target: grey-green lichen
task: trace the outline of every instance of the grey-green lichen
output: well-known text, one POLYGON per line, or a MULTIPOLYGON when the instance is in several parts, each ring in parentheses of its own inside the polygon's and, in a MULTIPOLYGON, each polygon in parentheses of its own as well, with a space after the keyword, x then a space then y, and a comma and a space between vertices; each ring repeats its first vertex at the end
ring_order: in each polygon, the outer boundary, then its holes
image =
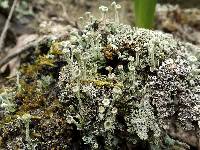
POLYGON ((16 106, 14 102, 15 93, 14 89, 10 88, 4 88, 2 92, 1 90, 0 97, 0 113, 5 114, 7 114, 15 111, 15 106, 16 106))
MULTIPOLYGON (((172 118, 186 130, 191 130, 195 129, 200 121, 200 89, 199 58, 193 56, 190 50, 191 46, 174 39, 171 34, 165 34, 159 31, 153 31, 145 29, 136 28, 106 19, 107 7, 101 6, 102 14, 101 20, 90 19, 82 31, 76 31, 72 32, 69 40, 60 43, 66 59, 67 63, 62 69, 59 76, 60 102, 66 105, 66 110, 65 114, 68 124, 75 124, 77 128, 81 133, 82 139, 85 143, 90 145, 92 149, 98 149, 102 148, 109 149, 118 147, 122 139, 131 142, 134 144, 142 140, 146 140, 151 143, 158 144, 161 133, 169 128, 168 125, 172 118)), ((198 48, 194 47, 198 52, 198 48)))
POLYGON ((175 39, 169 34, 165 34, 159 31, 153 31, 144 29, 134 28, 128 25, 120 24, 119 19, 120 6, 113 1, 112 8, 115 13, 114 17, 108 19, 108 13, 109 9, 105 6, 101 6, 102 16, 100 20, 95 18, 88 11, 87 16, 88 20, 83 28, 79 30, 74 30, 69 34, 69 39, 61 41, 55 40, 51 42, 51 48, 47 46, 48 52, 37 52, 28 64, 22 64, 20 70, 20 74, 17 74, 17 85, 10 88, 6 88, 0 90, 0 110, 2 114, 0 116, 0 149, 127 149, 131 147, 140 149, 141 144, 146 149, 172 149, 173 146, 182 146, 181 142, 175 141, 169 132, 172 125, 187 131, 199 131, 200 121, 200 116, 199 112, 200 106, 200 50, 195 46, 188 43, 183 43, 175 39))

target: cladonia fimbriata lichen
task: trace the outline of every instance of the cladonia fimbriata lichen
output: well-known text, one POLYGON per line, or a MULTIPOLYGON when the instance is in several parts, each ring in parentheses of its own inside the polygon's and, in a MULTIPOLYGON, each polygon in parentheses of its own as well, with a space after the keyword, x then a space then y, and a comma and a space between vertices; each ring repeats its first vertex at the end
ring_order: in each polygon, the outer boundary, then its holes
POLYGON ((2 92, 0 94, 0 110, 3 114, 7 114, 15 111, 15 106, 16 106, 14 102, 15 93, 13 89, 9 88, 4 88, 2 92))
POLYGON ((64 46, 63 51, 67 61, 67 65, 62 68, 59 78, 60 96, 60 101, 66 104, 66 118, 68 122, 76 125, 78 130, 82 133, 83 141, 94 149, 98 149, 101 144, 107 149, 117 147, 121 140, 134 141, 133 143, 137 143, 141 140, 157 143, 161 135, 161 131, 166 130, 172 118, 176 117, 175 121, 186 130, 193 130, 199 121, 200 123, 200 88, 199 59, 193 55, 191 49, 192 45, 175 40, 170 34, 165 34, 160 31, 154 31, 133 27, 119 23, 118 9, 121 7, 114 2, 112 5, 115 9, 115 19, 108 20, 107 15, 108 7, 102 6, 99 8, 102 12, 102 17, 100 21, 94 19, 85 26, 82 31, 74 31, 70 40, 60 43, 64 46))
POLYGON ((80 20, 87 20, 80 29, 72 29, 67 39, 60 41, 53 38, 47 54, 41 51, 41 55, 37 52, 28 64, 22 63, 20 71, 17 75, 16 85, 11 88, 4 88, 0 89, 0 143, 3 142, 3 149, 55 149, 59 148, 64 149, 120 149, 133 146, 134 148, 146 144, 145 148, 154 147, 158 149, 170 149, 176 142, 171 131, 172 127, 186 131, 199 132, 200 122, 200 49, 189 43, 184 43, 174 39, 172 35, 164 33, 160 31, 153 31, 145 29, 137 28, 122 24, 119 20, 121 6, 114 1, 110 7, 101 6, 100 9, 102 15, 100 19, 96 19, 89 11, 80 20))
POLYGON ((124 132, 130 136, 121 136, 122 139, 131 138, 127 141, 134 141, 147 140, 156 143, 161 135, 161 131, 167 129, 173 115, 177 115, 175 121, 179 124, 186 130, 191 130, 195 128, 195 123, 200 121, 199 113, 200 105, 200 94, 199 67, 199 58, 195 57, 190 50, 191 45, 183 43, 174 39, 171 35, 160 32, 137 28, 133 28, 128 25, 119 24, 118 10, 120 6, 114 2, 112 5, 115 9, 115 19, 109 21, 106 15, 108 10, 106 6, 101 6, 102 16, 101 21, 93 19, 85 26, 81 32, 74 31, 70 39, 61 43, 65 57, 68 64, 62 68, 59 78, 60 96, 60 101, 67 104, 66 113, 66 118, 70 124, 72 123, 76 125, 78 130, 81 130, 83 140, 86 144, 90 144, 93 149, 98 149, 102 141, 106 148, 116 147, 120 142, 120 137, 117 133, 124 132))

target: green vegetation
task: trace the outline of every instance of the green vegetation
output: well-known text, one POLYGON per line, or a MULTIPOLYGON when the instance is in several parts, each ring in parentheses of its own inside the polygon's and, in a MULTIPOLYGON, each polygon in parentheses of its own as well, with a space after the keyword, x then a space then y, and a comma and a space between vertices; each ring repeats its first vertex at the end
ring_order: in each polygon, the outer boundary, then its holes
POLYGON ((155 8, 157 0, 133 0, 134 2, 135 14, 136 22, 136 26, 138 27, 147 28, 149 29, 153 27, 154 20, 154 16, 155 8))

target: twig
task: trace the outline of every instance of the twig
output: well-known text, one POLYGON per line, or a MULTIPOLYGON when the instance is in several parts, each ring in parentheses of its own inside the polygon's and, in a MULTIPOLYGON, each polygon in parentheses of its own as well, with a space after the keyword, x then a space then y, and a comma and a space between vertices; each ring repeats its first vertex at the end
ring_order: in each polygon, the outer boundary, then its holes
POLYGON ((4 50, 2 49, 4 45, 4 42, 8 28, 9 28, 9 24, 12 16, 15 8, 17 4, 18 0, 14 0, 14 2, 13 3, 10 11, 7 19, 4 27, 0 37, 0 51, 4 50))

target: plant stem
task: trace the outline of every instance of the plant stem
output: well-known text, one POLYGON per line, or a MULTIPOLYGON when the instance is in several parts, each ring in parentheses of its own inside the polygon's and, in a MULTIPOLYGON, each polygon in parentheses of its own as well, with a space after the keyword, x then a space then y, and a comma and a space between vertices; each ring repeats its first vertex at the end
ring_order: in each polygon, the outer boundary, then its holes
POLYGON ((136 26, 139 27, 145 28, 149 28, 149 29, 153 27, 154 17, 155 9, 157 0, 134 0, 135 14, 136 22, 136 26))

